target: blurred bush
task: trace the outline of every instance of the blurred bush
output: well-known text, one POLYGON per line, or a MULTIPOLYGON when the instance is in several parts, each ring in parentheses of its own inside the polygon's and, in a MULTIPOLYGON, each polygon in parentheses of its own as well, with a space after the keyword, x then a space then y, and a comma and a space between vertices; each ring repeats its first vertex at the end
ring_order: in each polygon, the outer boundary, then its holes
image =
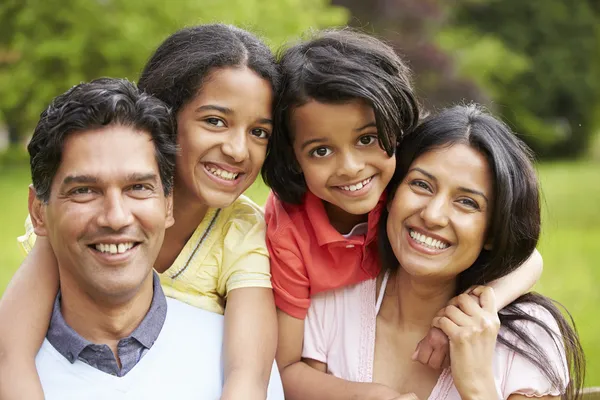
POLYGON ((297 36, 310 27, 322 27, 345 24, 348 14, 344 8, 331 6, 327 0, 180 0, 169 2, 157 0, 1 0, 0 5, 0 114, 8 128, 13 142, 28 134, 51 99, 75 84, 102 76, 125 77, 135 81, 149 55, 166 36, 185 26, 211 22, 231 23, 251 30, 267 38, 274 49, 288 38, 297 36))

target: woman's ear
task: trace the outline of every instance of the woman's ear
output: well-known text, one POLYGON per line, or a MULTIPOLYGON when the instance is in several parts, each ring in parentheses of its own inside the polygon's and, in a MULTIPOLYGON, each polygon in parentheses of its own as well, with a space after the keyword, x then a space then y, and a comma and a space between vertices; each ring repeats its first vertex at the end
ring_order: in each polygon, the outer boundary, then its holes
POLYGON ((483 247, 484 250, 491 251, 493 248, 493 244, 492 246, 493 240, 493 238, 489 238, 486 242, 483 247))
POLYGON ((46 204, 44 204, 42 200, 38 198, 34 187, 31 184, 29 187, 28 204, 29 212, 31 221, 34 229, 34 233, 38 236, 47 236, 47 230, 45 224, 45 212, 46 204))

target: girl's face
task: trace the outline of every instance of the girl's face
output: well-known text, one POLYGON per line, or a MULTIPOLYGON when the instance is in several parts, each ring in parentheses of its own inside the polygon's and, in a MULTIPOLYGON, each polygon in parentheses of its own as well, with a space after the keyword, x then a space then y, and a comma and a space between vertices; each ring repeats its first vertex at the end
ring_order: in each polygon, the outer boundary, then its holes
POLYGON ((295 109, 292 114, 291 126, 294 136, 294 152, 304 176, 308 189, 319 198, 349 214, 362 215, 373 210, 394 173, 395 167, 395 157, 390 157, 379 145, 374 112, 370 106, 362 101, 356 100, 341 104, 328 104, 311 101, 295 109))
POLYGON ((401 267, 411 275, 424 277, 453 278, 473 264, 484 247, 493 205, 493 182, 492 173, 484 155, 464 144, 456 144, 449 147, 439 148, 428 151, 416 159, 410 167, 408 173, 397 190, 389 206, 389 216, 387 224, 387 233, 392 248, 401 267))
POLYGON ((177 140, 181 150, 180 155, 177 159, 175 183, 175 194, 184 193, 211 207, 226 207, 235 201, 255 180, 265 159, 267 143, 272 131, 272 89, 270 83, 246 67, 236 68, 219 68, 208 75, 195 98, 183 107, 177 115, 177 123, 178 129, 177 140))

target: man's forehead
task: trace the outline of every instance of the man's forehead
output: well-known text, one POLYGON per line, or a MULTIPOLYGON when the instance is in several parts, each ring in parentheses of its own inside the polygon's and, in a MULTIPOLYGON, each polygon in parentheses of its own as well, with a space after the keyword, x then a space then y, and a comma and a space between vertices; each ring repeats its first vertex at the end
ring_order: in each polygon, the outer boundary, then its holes
POLYGON ((111 180, 126 180, 132 177, 137 177, 141 175, 158 174, 158 167, 155 155, 155 147, 149 134, 137 131, 132 128, 115 126, 98 130, 75 133, 66 138, 63 147, 61 161, 56 177, 56 182, 62 183, 67 177, 84 177, 88 180, 106 181, 111 180))

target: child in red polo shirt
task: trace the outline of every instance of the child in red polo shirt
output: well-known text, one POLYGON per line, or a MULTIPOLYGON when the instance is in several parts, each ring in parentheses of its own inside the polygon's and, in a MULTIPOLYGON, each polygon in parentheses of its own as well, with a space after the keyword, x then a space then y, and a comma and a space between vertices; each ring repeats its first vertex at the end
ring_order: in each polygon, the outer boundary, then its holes
MULTIPOLYGON (((410 71, 391 48, 373 37, 347 30, 324 31, 311 40, 300 43, 284 51, 280 63, 283 74, 283 89, 276 100, 275 121, 276 128, 269 142, 269 150, 263 169, 263 178, 273 191, 266 204, 267 244, 270 253, 272 281, 278 313, 279 335, 277 358, 287 398, 295 398, 295 388, 307 383, 328 386, 324 393, 352 394, 358 398, 390 398, 391 392, 379 385, 346 382, 312 369, 301 360, 305 316, 310 305, 310 297, 317 293, 350 285, 378 276, 381 268, 377 253, 377 226, 387 186, 395 171, 395 150, 403 132, 410 132, 419 122, 419 107, 410 82, 410 71)), ((512 275, 492 284, 502 307, 530 289, 541 274, 541 258, 536 251, 531 259, 512 275)), ((448 346, 435 347, 428 339, 415 353, 414 358, 439 369, 448 346)), ((431 331, 430 338, 435 339, 436 331, 431 331)))

